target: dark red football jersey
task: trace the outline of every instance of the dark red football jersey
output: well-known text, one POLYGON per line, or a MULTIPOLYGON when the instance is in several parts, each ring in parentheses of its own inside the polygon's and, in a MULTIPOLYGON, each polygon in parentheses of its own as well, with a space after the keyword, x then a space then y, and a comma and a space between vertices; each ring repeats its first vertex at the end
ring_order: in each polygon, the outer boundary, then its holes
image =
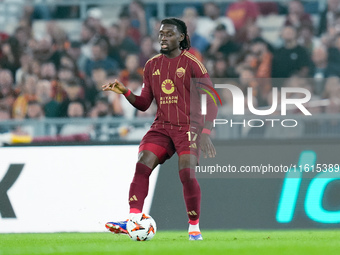
MULTIPOLYGON (((194 108, 200 112, 199 96, 201 92, 197 89, 195 92, 195 86, 192 81, 196 78, 202 78, 210 80, 206 69, 202 63, 193 55, 184 49, 181 54, 175 58, 168 58, 162 54, 157 55, 149 60, 146 64, 144 70, 144 82, 141 97, 146 104, 150 104, 154 97, 158 108, 154 124, 153 127, 169 125, 170 128, 179 127, 186 127, 192 123, 194 115, 196 116, 195 120, 199 125, 203 125, 203 116, 196 114, 192 114, 190 104, 195 106, 194 108), (193 98, 196 102, 194 105, 193 98)), ((217 105, 216 110, 210 117, 215 118, 217 111, 217 105)))

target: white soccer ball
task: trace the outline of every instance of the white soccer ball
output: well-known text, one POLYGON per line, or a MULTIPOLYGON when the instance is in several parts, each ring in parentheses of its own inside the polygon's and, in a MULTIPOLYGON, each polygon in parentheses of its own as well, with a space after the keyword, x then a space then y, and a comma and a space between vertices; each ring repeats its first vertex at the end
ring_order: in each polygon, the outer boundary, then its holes
POLYGON ((132 218, 128 220, 127 224, 127 228, 128 234, 132 240, 137 241, 148 241, 152 239, 156 233, 157 227, 156 229, 156 224, 153 218, 149 215, 142 213, 138 213, 140 214, 137 214, 132 218))

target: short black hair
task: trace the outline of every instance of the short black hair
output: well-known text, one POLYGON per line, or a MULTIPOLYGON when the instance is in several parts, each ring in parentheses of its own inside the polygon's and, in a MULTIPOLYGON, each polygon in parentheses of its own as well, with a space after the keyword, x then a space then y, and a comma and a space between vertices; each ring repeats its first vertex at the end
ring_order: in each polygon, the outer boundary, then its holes
POLYGON ((189 50, 191 46, 189 36, 187 32, 187 28, 186 24, 182 20, 175 18, 166 18, 161 21, 161 24, 168 24, 175 25, 177 28, 179 32, 184 34, 184 40, 180 42, 180 49, 182 50, 184 49, 189 50))

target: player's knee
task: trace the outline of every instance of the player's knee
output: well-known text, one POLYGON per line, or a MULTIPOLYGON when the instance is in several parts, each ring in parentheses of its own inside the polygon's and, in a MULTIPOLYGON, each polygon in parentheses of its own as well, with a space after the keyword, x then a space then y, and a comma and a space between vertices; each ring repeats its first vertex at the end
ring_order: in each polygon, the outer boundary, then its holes
POLYGON ((154 165, 153 162, 147 159, 143 158, 140 159, 136 162, 139 163, 140 163, 147 166, 148 167, 152 169, 154 168, 153 165, 154 165))
POLYGON ((158 164, 158 160, 157 156, 150 152, 150 153, 146 151, 142 151, 141 153, 140 151, 139 157, 137 162, 145 165, 152 169, 154 169, 158 164))
POLYGON ((187 168, 194 169, 197 164, 197 160, 196 156, 189 154, 184 154, 179 157, 179 170, 187 168))

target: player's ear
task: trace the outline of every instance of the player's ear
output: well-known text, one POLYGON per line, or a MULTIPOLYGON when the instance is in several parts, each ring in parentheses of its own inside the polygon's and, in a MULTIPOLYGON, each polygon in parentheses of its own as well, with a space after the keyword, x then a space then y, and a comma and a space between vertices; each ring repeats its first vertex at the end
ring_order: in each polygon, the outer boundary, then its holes
POLYGON ((185 37, 184 33, 181 33, 180 36, 179 41, 182 42, 183 41, 185 37))

